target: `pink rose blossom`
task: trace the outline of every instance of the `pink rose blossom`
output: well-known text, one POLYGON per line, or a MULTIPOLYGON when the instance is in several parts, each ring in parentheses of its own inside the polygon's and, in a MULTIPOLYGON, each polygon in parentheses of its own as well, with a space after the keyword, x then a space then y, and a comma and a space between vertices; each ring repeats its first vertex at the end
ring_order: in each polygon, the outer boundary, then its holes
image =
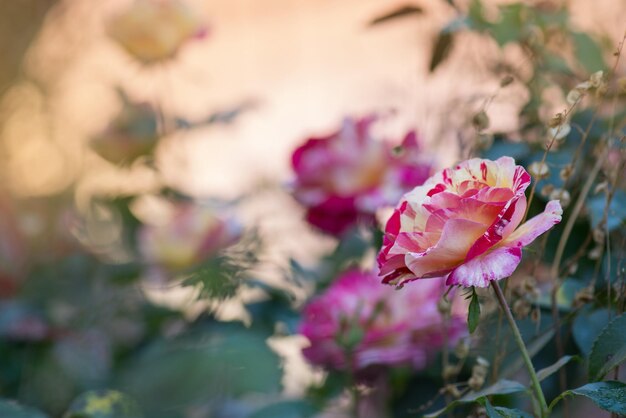
POLYGON ((231 219, 226 219, 222 217, 215 211, 208 207, 190 203, 182 203, 174 206, 168 218, 157 224, 144 226, 139 232, 139 248, 145 260, 150 264, 172 273, 180 272, 193 267, 214 256, 221 250, 235 243, 240 237, 241 232, 238 224, 231 219))
POLYGON ((448 285, 487 287, 492 280, 499 280, 512 274, 521 261, 522 249, 561 220, 562 210, 559 200, 550 201, 543 212, 520 226, 527 204, 524 193, 531 180, 529 174, 510 157, 503 157, 495 161, 476 158, 462 162, 453 168, 442 170, 403 197, 386 226, 383 247, 378 257, 382 282, 401 286, 410 281, 417 279, 446 276, 448 285))
POLYGON ((425 158, 420 149, 415 132, 409 132, 405 137, 399 152, 394 152, 394 143, 374 139, 370 131, 376 117, 372 116, 358 120, 347 119, 340 130, 326 137, 310 139, 293 153, 292 164, 297 177, 295 182, 294 193, 297 200, 307 208, 307 221, 322 230, 335 235, 340 234, 359 221, 373 223, 376 210, 383 206, 391 206, 406 192, 425 181, 431 172, 431 164, 425 158))
MULTIPOLYGON (((353 270, 344 273, 320 296, 310 302, 304 309, 299 332, 309 339, 311 345, 303 350, 303 354, 311 363, 333 369, 344 369, 361 370, 372 365, 392 365, 408 364, 417 369, 424 368, 433 354, 443 346, 445 339, 443 317, 436 307, 446 287, 439 281, 423 281, 401 293, 381 284, 375 272, 364 272, 353 270), (351 336, 351 327, 357 327, 363 331, 362 337, 350 351, 353 365, 349 368, 346 349, 340 342, 351 336)), ((455 344, 466 332, 464 300, 459 299, 454 302, 451 319, 448 323, 448 343, 455 344)))

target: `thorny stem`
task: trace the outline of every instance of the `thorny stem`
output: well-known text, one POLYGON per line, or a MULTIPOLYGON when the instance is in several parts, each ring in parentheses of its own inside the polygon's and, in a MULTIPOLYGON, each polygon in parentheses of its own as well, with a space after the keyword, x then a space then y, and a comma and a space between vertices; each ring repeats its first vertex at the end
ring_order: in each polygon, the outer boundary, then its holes
POLYGON ((502 310, 511 328, 515 340, 521 353, 522 357, 531 379, 532 385, 536 398, 540 405, 541 414, 541 418, 547 417, 548 411, 548 407, 532 362, 518 327, 502 291, 496 281, 492 281, 492 286, 502 310))

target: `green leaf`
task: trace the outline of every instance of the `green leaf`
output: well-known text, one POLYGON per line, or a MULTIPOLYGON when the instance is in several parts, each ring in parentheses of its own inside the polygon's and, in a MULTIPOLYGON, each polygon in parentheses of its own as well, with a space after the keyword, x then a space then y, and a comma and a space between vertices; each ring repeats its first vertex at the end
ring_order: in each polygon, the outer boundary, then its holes
POLYGON ((471 23, 472 27, 479 29, 483 29, 487 27, 487 23, 484 18, 484 9, 481 0, 472 0, 469 7, 468 13, 468 17, 471 23))
POLYGON ((22 406, 17 403, 13 401, 8 400, 0 399, 0 417, 7 418, 47 418, 47 415, 45 415, 39 411, 28 407, 22 406))
POLYGON ((490 403, 488 398, 484 397, 480 403, 485 407, 487 414, 488 418, 532 418, 532 415, 520 410, 501 407, 495 407, 490 403))
POLYGON ((351 349, 355 348, 363 339, 365 335, 365 331, 357 324, 352 324, 347 331, 342 342, 344 347, 351 349))
POLYGON ((565 59, 556 55, 548 54, 544 56, 542 62, 544 70, 557 73, 563 75, 569 75, 573 74, 572 70, 569 65, 565 59))
POLYGON ((90 391, 83 394, 73 401, 68 411, 64 414, 63 418, 141 418, 143 415, 136 401, 128 396, 120 392, 112 390, 100 390, 98 391, 90 391))
MULTIPOLYGON (((607 215, 606 226, 609 231, 611 231, 619 227, 626 219, 626 192, 618 189, 613 196, 608 209, 607 215)), ((603 219, 606 205, 606 198, 602 193, 587 200, 587 209, 591 217, 592 227, 596 228, 603 219)))
POLYGON ((432 54, 431 59, 429 66, 429 71, 432 72, 448 57, 452 49, 454 41, 454 33, 445 31, 441 31, 435 43, 432 54))
POLYGON ((497 412, 496 418, 533 418, 533 415, 521 410, 517 409, 513 409, 501 407, 494 407, 497 412))
POLYGON ((584 67, 587 72, 591 73, 602 70, 606 67, 604 60, 602 51, 598 44, 587 34, 581 32, 577 33, 575 31, 572 35, 576 57, 579 63, 584 67))
POLYGON ((610 412, 622 415, 626 414, 626 384, 618 381, 606 381, 602 382, 590 383, 579 388, 566 391, 553 400, 550 406, 550 411, 564 396, 571 396, 575 395, 584 396, 590 399, 601 408, 610 412))
POLYGON ((609 315, 608 310, 604 309, 601 309, 592 311, 584 310, 575 318, 572 328, 572 333, 575 341, 582 353, 586 356, 590 355, 594 341, 596 340, 600 332, 607 324, 609 315))
POLYGON ((228 258, 224 256, 217 256, 206 261, 201 265, 196 267, 186 276, 182 282, 182 286, 196 287, 199 291, 199 298, 214 298, 218 300, 225 300, 233 297, 241 284, 241 279, 236 275, 236 270, 228 258))
POLYGON ((516 3, 500 7, 500 20, 491 27, 490 31, 493 37, 501 47, 510 42, 520 41, 522 36, 523 26, 522 11, 526 8, 523 4, 517 3, 516 3))
POLYGON ((626 314, 623 314, 618 317, 614 318, 600 333, 593 345, 589 357, 589 365, 588 369, 590 380, 595 381, 601 380, 609 371, 626 359, 626 314))
POLYGON ((470 304, 468 310, 468 328, 470 333, 474 332, 478 325, 480 317, 480 305, 477 294, 473 288, 472 290, 472 295, 470 304))
POLYGON ((545 379, 557 371, 566 364, 570 361, 574 359, 578 359, 578 357, 576 356, 567 355, 562 357, 553 364, 552 365, 542 369, 537 372, 537 378, 541 381, 545 379))
POLYGON ((145 349, 139 357, 125 367, 117 386, 138 400, 146 415, 152 418, 177 418, 183 415, 183 410, 191 406, 206 403, 208 393, 219 394, 219 399, 226 400, 252 393, 276 394, 280 391, 282 372, 277 356, 266 344, 267 334, 237 323, 219 323, 210 321, 207 325, 203 324, 198 325, 201 329, 172 340, 157 341, 145 349))
POLYGON ((487 396, 496 395, 503 395, 521 392, 528 390, 525 386, 517 382, 502 379, 495 383, 495 384, 477 392, 471 392, 459 399, 451 402, 443 408, 435 412, 425 415, 424 418, 436 418, 460 405, 480 402, 484 402, 487 396))

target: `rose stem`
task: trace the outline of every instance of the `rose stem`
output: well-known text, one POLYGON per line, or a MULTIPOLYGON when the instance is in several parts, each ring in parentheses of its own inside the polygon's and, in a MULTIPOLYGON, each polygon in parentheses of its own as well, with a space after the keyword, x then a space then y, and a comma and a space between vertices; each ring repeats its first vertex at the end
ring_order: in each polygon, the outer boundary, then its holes
POLYGON ((492 286, 502 310, 506 317, 512 330, 515 340, 521 352, 525 364, 529 373, 534 391, 541 408, 541 418, 547 416, 548 407, 532 362, 514 318, 503 294, 502 291, 496 281, 492 281, 492 286))

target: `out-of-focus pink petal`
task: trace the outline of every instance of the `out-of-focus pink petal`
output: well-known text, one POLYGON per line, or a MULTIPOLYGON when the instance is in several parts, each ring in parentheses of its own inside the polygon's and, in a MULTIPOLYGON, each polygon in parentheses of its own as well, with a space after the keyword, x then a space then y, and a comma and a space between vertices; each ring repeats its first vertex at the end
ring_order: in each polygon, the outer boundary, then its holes
POLYGON ((350 227, 356 223, 360 216, 363 220, 367 215, 369 221, 373 220, 373 215, 360 214, 354 206, 354 198, 344 198, 332 196, 320 204, 309 208, 306 215, 306 219, 310 224, 315 226, 322 230, 338 236, 347 231, 350 227))
POLYGON ((446 282, 447 285, 461 285, 467 287, 474 286, 483 288, 489 286, 490 281, 505 278, 511 275, 515 270, 521 260, 521 248, 517 247, 499 247, 492 251, 475 258, 459 266, 450 273, 446 282))
POLYGON ((502 245, 511 246, 522 247, 531 243, 540 235, 547 231, 562 220, 562 208, 558 199, 548 202, 543 213, 537 215, 526 222, 513 232, 503 241, 502 245))
POLYGON ((393 142, 373 138, 371 126, 378 119, 374 114, 360 119, 346 118, 340 129, 326 137, 310 138, 292 154, 292 166, 297 177, 293 183, 293 193, 295 198, 308 209, 307 219, 311 224, 328 233, 339 235, 351 226, 361 221, 366 221, 370 224, 374 223, 376 211, 380 208, 394 205, 403 194, 424 182, 429 176, 432 164, 419 153, 416 135, 410 132, 405 139, 406 151, 398 153, 393 152, 393 142), (350 202, 350 208, 346 206, 345 202, 350 202), (333 203, 337 203, 338 207, 333 207, 333 203))

